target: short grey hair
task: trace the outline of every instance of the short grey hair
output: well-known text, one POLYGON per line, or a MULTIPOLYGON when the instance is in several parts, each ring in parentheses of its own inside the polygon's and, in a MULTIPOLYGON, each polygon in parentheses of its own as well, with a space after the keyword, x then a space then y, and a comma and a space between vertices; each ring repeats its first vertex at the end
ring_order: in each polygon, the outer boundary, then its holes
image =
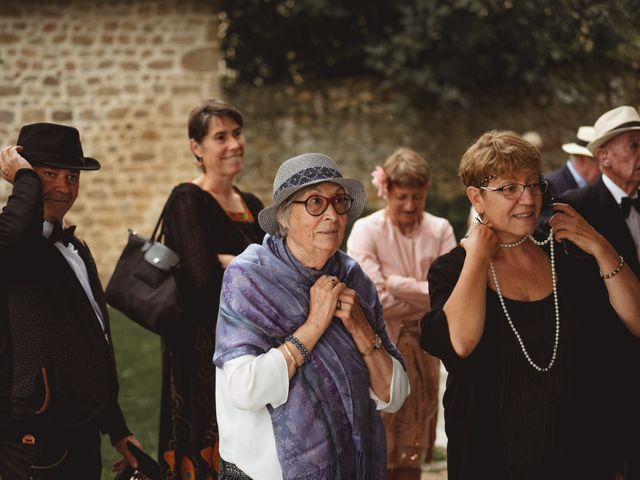
POLYGON ((316 183, 297 190, 294 194, 282 201, 276 212, 276 220, 277 226, 276 235, 282 237, 286 237, 289 226, 289 217, 293 203, 296 199, 303 195, 308 191, 316 187, 316 183))

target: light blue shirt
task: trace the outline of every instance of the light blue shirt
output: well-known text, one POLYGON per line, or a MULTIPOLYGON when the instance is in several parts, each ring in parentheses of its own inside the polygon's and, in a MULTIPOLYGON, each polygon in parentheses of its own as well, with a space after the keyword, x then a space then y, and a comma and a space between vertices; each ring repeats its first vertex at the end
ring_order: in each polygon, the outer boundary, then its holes
POLYGON ((567 160, 567 166, 571 174, 576 182, 578 186, 578 188, 581 188, 587 186, 587 182, 586 181, 578 172, 575 168, 571 161, 572 160, 567 160))

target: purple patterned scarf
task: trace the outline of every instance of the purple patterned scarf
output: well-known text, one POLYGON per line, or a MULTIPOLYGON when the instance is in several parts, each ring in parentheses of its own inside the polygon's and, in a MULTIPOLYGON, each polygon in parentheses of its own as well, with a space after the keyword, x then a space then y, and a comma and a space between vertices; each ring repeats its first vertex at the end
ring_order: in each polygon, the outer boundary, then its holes
MULTIPOLYGON (((384 480, 386 469, 386 451, 384 431, 380 416, 369 394, 368 370, 350 335, 338 318, 334 317, 333 322, 311 352, 312 361, 299 369, 291 380, 288 402, 275 409, 268 405, 273 425, 279 461, 285 479, 384 480)), ((352 258, 339 251, 330 259, 322 270, 307 269, 290 253, 283 238, 266 235, 262 245, 251 245, 231 263, 224 275, 216 333, 215 364, 220 368, 229 360, 244 355, 259 355, 281 344, 285 336, 292 333, 306 321, 309 309, 309 290, 317 278, 324 274, 336 276, 357 292, 361 307, 375 331, 379 334, 387 351, 402 362, 400 354, 388 338, 382 318, 382 309, 373 283, 352 258)))

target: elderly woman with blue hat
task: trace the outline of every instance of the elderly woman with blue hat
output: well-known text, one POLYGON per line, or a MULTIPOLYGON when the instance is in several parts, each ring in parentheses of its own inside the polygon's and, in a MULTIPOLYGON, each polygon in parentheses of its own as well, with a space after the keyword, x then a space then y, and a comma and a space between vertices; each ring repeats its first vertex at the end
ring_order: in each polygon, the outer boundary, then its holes
POLYGON ((338 250, 343 240, 347 223, 356 219, 363 210, 365 197, 362 182, 343 178, 336 164, 324 154, 308 153, 289 159, 280 166, 274 182, 273 205, 262 210, 259 215, 260 225, 268 234, 261 245, 251 245, 229 265, 224 275, 217 326, 214 360, 216 367, 216 398, 220 437, 221 478, 284 479, 384 479, 386 466, 384 431, 379 411, 395 412, 407 397, 409 386, 401 356, 387 336, 375 286, 354 260, 338 250))

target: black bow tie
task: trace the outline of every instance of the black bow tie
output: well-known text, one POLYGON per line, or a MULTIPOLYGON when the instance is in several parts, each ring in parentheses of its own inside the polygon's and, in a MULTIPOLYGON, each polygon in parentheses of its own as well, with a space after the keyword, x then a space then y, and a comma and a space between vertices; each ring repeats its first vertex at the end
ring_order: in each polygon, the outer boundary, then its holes
POLYGON ((66 246, 70 243, 73 238, 76 227, 75 225, 63 229, 60 222, 53 222, 53 228, 52 232, 49 237, 49 239, 53 244, 59 241, 66 246))
POLYGON ((620 206, 622 214, 626 218, 629 216, 632 205, 639 214, 640 212, 640 194, 634 199, 630 199, 632 198, 626 197, 622 198, 620 206))

